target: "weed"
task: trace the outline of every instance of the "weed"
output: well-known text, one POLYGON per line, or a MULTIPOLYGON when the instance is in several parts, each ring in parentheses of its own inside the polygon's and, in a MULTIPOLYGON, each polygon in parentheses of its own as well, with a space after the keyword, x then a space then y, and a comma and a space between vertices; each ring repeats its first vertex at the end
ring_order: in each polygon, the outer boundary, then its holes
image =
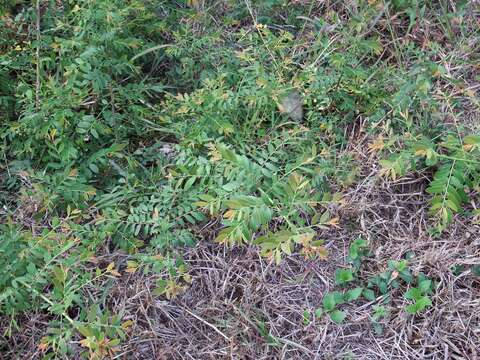
MULTIPOLYGON (((368 164, 380 175, 397 181, 403 177, 423 175, 429 197, 430 233, 439 236, 458 218, 470 216, 478 223, 479 212, 475 207, 479 186, 480 136, 457 121, 459 113, 469 106, 478 108, 476 87, 466 82, 476 68, 475 55, 456 55, 478 53, 475 31, 462 21, 469 9, 465 2, 435 4, 424 0, 338 2, 334 4, 276 1, 170 1, 148 2, 136 0, 60 1, 4 1, 0 8, 0 228, 0 312, 8 325, 3 332, 8 337, 23 331, 21 320, 34 312, 44 317, 38 350, 48 357, 115 357, 134 323, 109 309, 112 288, 140 274, 154 278, 149 294, 169 301, 181 296, 193 281, 180 252, 200 241, 212 241, 229 246, 254 245, 262 256, 278 265, 298 252, 308 261, 328 261, 331 244, 325 240, 345 225, 343 208, 354 185, 362 182, 368 164), (421 31, 434 12, 435 35, 430 38, 421 31), (449 42, 455 44, 450 54, 442 50, 449 42)), ((371 301, 373 327, 379 334, 388 315, 390 298, 403 293, 409 314, 422 314, 433 305, 434 280, 412 273, 408 260, 389 261, 385 270, 364 280, 363 262, 372 255, 366 240, 358 238, 349 246, 347 264, 334 272, 335 290, 324 295, 320 309, 304 311, 302 321, 307 326, 325 314, 338 325, 348 319, 347 307, 358 301, 371 301)), ((252 325, 271 347, 279 347, 281 343, 263 320, 252 325)), ((478 275, 478 265, 468 270, 478 275)))

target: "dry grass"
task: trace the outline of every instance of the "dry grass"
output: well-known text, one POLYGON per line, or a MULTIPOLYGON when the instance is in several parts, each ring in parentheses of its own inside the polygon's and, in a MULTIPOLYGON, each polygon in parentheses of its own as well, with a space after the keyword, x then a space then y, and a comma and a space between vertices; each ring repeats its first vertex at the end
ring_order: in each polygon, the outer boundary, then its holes
POLYGON ((417 181, 403 181, 396 184, 380 184, 374 187, 367 183, 359 185, 350 195, 350 201, 344 211, 342 230, 322 234, 327 241, 330 254, 328 261, 307 260, 295 254, 277 266, 260 257, 254 248, 227 249, 218 245, 204 243, 185 252, 193 278, 192 286, 174 301, 156 300, 148 290, 148 279, 137 278, 123 291, 135 294, 117 310, 123 309, 136 320, 131 339, 122 350, 127 358, 149 359, 154 358, 177 359, 339 359, 344 358, 369 359, 477 359, 480 355, 480 280, 467 271, 455 276, 450 269, 454 265, 470 265, 480 263, 480 226, 458 222, 443 238, 432 239, 426 231, 425 200, 419 189, 423 185, 417 181), (320 308, 323 295, 333 288, 332 280, 335 267, 345 265, 346 250, 350 242, 359 236, 369 239, 374 254, 364 265, 361 277, 365 279, 369 276, 385 269, 388 259, 401 259, 408 251, 416 253, 411 263, 413 271, 425 273, 439 284, 433 299, 434 306, 418 316, 407 315, 402 309, 405 305, 400 292, 393 293, 389 316, 383 323, 385 331, 383 335, 376 335, 369 321, 373 302, 346 306, 348 320, 345 325, 335 325, 325 317, 313 319, 307 326, 303 322, 303 311, 320 308), (263 335, 259 324, 264 324, 272 338, 263 335))
MULTIPOLYGON (((413 359, 478 359, 480 355, 480 279, 467 271, 454 275, 451 270, 453 265, 471 265, 480 263, 480 226, 458 220, 443 237, 434 239, 428 235, 422 179, 403 179, 392 184, 373 176, 368 177, 347 195, 348 201, 339 212, 342 218, 340 229, 323 233, 330 253, 328 260, 306 260, 298 255, 291 256, 278 266, 259 256, 255 247, 232 248, 205 242, 184 251, 193 280, 191 286, 182 294, 172 301, 152 295, 156 278, 136 274, 121 277, 108 293, 106 301, 113 313, 124 313, 124 319, 135 320, 128 339, 117 353, 117 358, 126 359, 413 359), (344 307, 348 315, 345 325, 336 325, 326 317, 312 318, 310 324, 304 324, 303 313, 321 307, 322 296, 333 287, 333 274, 336 267, 344 265, 348 243, 360 236, 368 240, 375 253, 363 263, 360 280, 385 270, 388 259, 399 260, 408 252, 415 253, 410 265, 414 273, 423 272, 439 284, 432 298, 434 305, 419 316, 407 315, 403 309, 405 304, 400 291, 392 291, 388 317, 381 321, 385 331, 381 336, 374 332, 370 319, 374 302, 360 301, 344 307)), ((4 354, 4 358, 39 359, 37 345, 48 320, 39 314, 21 319, 23 332, 9 339, 10 352, 4 354)), ((126 256, 114 255, 117 262, 125 261, 126 256)))

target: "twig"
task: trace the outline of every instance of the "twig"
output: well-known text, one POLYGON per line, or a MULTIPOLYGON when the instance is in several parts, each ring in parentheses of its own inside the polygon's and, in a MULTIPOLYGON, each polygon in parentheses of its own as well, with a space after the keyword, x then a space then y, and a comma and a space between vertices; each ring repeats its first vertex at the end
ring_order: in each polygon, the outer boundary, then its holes
POLYGON ((206 325, 210 327, 216 332, 228 341, 230 341, 230 338, 229 338, 215 326, 192 312, 185 308, 182 309, 185 311, 189 314, 205 324, 206 325))

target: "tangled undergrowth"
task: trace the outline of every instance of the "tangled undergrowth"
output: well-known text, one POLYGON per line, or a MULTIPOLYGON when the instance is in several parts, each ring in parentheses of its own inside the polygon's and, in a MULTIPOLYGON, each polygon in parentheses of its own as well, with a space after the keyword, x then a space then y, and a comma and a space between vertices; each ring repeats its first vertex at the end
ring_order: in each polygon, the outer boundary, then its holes
POLYGON ((0 153, 0 267, 0 353, 10 359, 90 358, 161 359, 253 358, 476 359, 480 340, 480 132, 479 121, 480 6, 476 1, 384 0, 353 1, 217 0, 159 1, 136 0, 28 1, 16 0, 0 4, 0 153))

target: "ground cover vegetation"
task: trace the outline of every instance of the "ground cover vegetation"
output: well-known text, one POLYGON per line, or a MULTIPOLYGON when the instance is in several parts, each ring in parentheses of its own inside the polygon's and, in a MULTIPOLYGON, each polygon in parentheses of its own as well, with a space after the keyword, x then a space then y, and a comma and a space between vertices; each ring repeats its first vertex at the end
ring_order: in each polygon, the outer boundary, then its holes
POLYGON ((116 0, 10 0, 0 4, 0 268, 0 351, 5 358, 31 359, 176 358, 299 358, 385 359, 454 358, 473 359, 480 355, 480 124, 480 5, 476 1, 384 0, 321 1, 301 0, 194 0, 180 1, 116 0))

